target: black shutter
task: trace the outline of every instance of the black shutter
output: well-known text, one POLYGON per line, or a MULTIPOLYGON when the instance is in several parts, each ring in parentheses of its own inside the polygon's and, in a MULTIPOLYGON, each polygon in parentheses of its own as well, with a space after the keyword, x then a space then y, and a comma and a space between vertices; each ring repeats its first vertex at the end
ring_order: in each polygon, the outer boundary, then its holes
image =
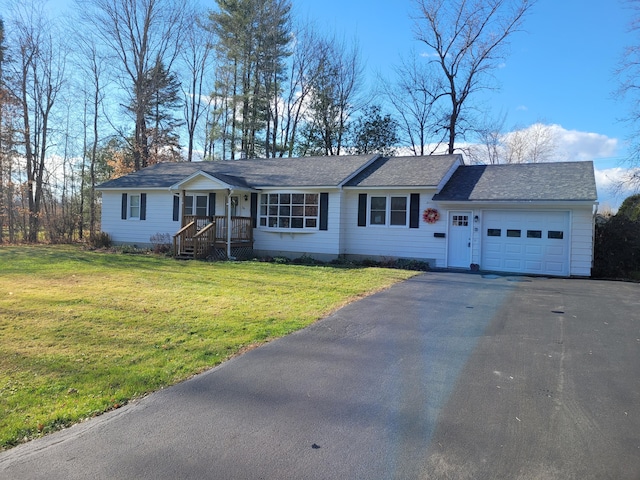
POLYGON ((174 194, 173 199, 173 221, 179 221, 180 203, 180 197, 174 194))
POLYGON ((358 227, 362 227, 366 226, 366 218, 367 198, 367 194, 359 194, 358 207, 358 227))
POLYGON ((121 213, 121 219, 126 220, 127 218, 127 205, 128 207, 127 194, 125 193, 122 194, 121 213))
POLYGON ((257 224, 258 204, 258 194, 254 192, 255 193, 251 193, 250 208, 250 215, 252 219, 252 224, 253 228, 257 228, 257 224))
POLYGON ((420 194, 410 194, 410 228, 419 228, 419 217, 420 211, 419 213, 420 205, 419 207, 420 198, 420 194))
POLYGON ((320 193, 319 217, 319 230, 328 230, 328 193, 320 193))
POLYGON ((216 194, 215 192, 211 192, 210 194, 209 192, 209 197, 208 214, 210 217, 215 216, 216 204, 215 206, 216 200, 216 194))
POLYGON ((146 220, 146 201, 147 197, 146 193, 141 193, 140 198, 140 220, 146 220))

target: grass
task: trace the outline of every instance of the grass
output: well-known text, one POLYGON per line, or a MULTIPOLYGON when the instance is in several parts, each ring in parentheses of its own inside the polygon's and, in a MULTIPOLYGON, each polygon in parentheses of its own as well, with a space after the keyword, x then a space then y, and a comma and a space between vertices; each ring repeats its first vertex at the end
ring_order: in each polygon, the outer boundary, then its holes
POLYGON ((372 268, 350 269, 273 264, 256 262, 229 263, 179 262, 165 257, 88 252, 73 246, 21 246, 0 248, 0 450, 97 415, 216 365, 246 348, 287 334, 311 323, 350 301, 409 277, 416 272, 372 268))

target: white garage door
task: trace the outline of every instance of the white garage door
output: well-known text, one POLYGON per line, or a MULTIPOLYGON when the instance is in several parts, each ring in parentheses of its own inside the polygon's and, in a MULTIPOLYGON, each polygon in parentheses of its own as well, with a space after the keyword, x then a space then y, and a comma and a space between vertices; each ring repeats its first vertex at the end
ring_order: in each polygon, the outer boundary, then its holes
POLYGON ((554 275, 565 276, 569 274, 569 235, 570 217, 568 211, 517 211, 483 211, 483 221, 481 266, 483 270, 554 275))

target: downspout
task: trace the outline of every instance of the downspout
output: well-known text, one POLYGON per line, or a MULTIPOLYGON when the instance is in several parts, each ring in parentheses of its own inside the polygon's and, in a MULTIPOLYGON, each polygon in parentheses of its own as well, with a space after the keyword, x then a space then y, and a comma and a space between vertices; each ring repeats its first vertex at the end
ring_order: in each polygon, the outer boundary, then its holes
POLYGON ((235 257, 231 257, 231 243, 232 227, 231 220, 232 222, 231 207, 232 203, 231 196, 233 192, 233 189, 228 189, 227 202, 227 260, 235 260, 235 257))

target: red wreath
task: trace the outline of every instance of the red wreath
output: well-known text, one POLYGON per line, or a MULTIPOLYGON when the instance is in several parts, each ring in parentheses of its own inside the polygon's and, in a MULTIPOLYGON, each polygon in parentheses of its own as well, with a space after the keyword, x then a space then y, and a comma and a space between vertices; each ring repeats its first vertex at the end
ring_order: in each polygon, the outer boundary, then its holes
POLYGON ((432 208, 428 208, 424 210, 423 215, 423 221, 430 224, 434 224, 435 223, 439 220, 440 216, 439 212, 436 209, 432 208))

